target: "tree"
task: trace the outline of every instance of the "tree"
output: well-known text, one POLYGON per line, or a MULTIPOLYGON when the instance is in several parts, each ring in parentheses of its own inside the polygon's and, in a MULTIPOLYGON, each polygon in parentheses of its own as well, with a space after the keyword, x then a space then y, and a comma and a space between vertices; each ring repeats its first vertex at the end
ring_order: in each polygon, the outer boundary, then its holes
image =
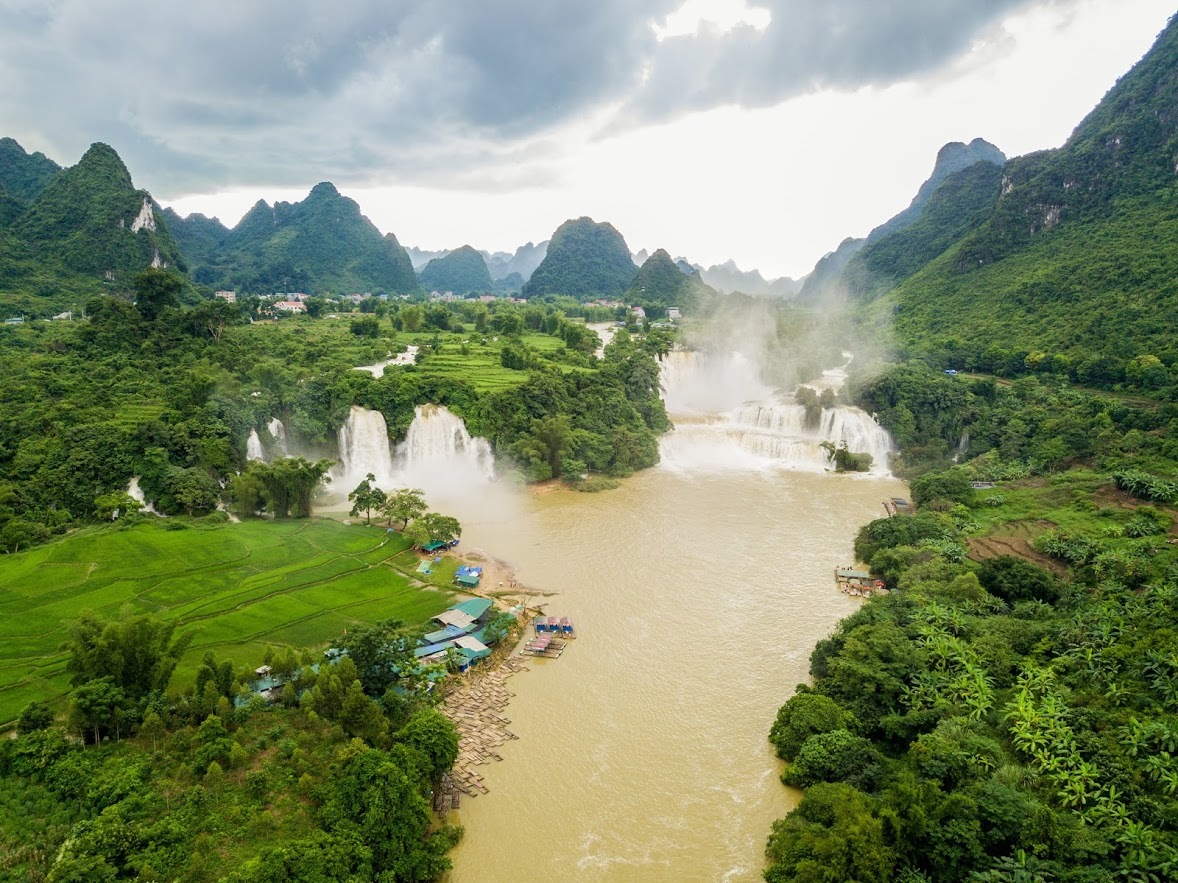
POLYGON ((810 736, 848 728, 854 718, 829 697, 808 690, 793 695, 779 710, 769 737, 781 758, 788 761, 793 760, 802 746, 810 736))
POLYGON ((149 709, 145 715, 139 729, 140 735, 151 740, 153 749, 156 750, 158 746, 158 739, 167 731, 161 718, 154 709, 149 709))
POLYGON ((100 743, 103 731, 108 732, 118 724, 120 715, 125 709, 128 696, 119 688, 111 677, 102 677, 85 683, 78 687, 73 694, 69 719, 71 728, 83 736, 90 732, 93 736, 95 744, 100 743))
POLYGON ((421 752, 427 760, 428 766, 427 773, 429 778, 435 781, 453 766, 458 754, 458 733, 451 721, 437 709, 428 707, 420 709, 414 713, 407 724, 397 735, 397 740, 421 752))
POLYGON ((178 660, 192 640, 193 632, 187 632, 176 636, 176 623, 164 623, 148 615, 139 615, 112 622, 103 621, 90 614, 84 614, 70 629, 70 639, 62 647, 68 654, 66 669, 74 686, 81 686, 91 681, 107 678, 133 700, 137 700, 152 692, 165 690, 178 660))
POLYGON ((96 497, 94 502, 95 508, 95 516, 101 521, 111 521, 115 516, 115 512, 120 517, 137 512, 143 508, 143 504, 125 492, 117 491, 96 497))
POLYGON ((366 523, 371 525, 371 511, 375 509, 380 510, 386 502, 386 494, 378 487, 372 486, 376 476, 372 473, 368 473, 366 477, 353 491, 349 493, 348 500, 354 502, 349 514, 355 518, 362 510, 366 516, 366 523))
POLYGON ((416 644, 414 637, 405 630, 405 624, 398 620, 387 620, 371 625, 359 625, 352 628, 338 641, 338 645, 348 651, 348 657, 355 665, 358 677, 366 693, 373 696, 383 696, 401 677, 402 672, 408 673, 413 670, 413 649, 416 644))
POLYGON ((405 537, 411 541, 414 546, 419 548, 432 542, 448 542, 461 536, 461 526, 457 519, 437 513, 431 512, 422 516, 409 527, 404 530, 405 537))
POLYGON ((390 523, 394 520, 402 521, 402 529, 406 528, 412 520, 417 519, 427 511, 423 490, 403 488, 388 496, 381 510, 390 523))
POLYGON ((17 722, 17 730, 19 734, 24 735, 33 732, 46 729, 53 724, 54 717, 52 711, 43 703, 35 701, 28 704, 21 713, 17 722))
POLYGON ((380 336, 380 325, 378 320, 373 316, 365 316, 364 318, 353 320, 350 325, 351 333, 357 337, 376 338, 380 336))
POLYGON ((136 296, 136 306, 143 318, 152 323, 166 308, 179 306, 178 294, 183 290, 184 283, 182 278, 174 272, 155 268, 147 268, 134 277, 134 285, 136 296))

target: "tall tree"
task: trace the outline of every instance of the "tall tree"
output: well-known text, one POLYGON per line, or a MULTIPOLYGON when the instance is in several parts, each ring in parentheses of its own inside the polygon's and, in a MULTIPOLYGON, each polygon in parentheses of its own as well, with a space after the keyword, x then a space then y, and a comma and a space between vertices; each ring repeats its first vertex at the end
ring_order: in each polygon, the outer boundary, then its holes
POLYGON ((371 513, 373 509, 381 510, 387 499, 385 492, 378 487, 374 486, 375 477, 374 473, 368 473, 365 478, 353 491, 348 494, 348 500, 354 502, 349 514, 355 518, 362 510, 366 516, 366 523, 371 525, 371 513))
POLYGON ((394 520, 402 521, 402 529, 406 528, 412 520, 419 518, 427 511, 423 490, 403 488, 388 496, 382 510, 388 519, 390 524, 394 520))

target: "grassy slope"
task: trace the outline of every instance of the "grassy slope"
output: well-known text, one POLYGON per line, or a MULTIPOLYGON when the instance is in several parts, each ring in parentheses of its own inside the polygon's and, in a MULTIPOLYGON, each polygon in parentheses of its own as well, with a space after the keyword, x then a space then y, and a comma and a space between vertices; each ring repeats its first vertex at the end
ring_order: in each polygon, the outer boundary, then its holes
POLYGON ((11 721, 30 700, 57 698, 69 688, 59 647, 66 638, 68 622, 87 610, 106 616, 116 615, 124 605, 137 612, 149 612, 197 629, 197 635, 178 672, 189 677, 206 648, 239 664, 259 661, 267 644, 313 646, 331 639, 353 623, 393 618, 421 624, 453 602, 449 592, 421 589, 386 562, 395 555, 405 570, 416 566, 416 555, 398 555, 406 549, 404 541, 378 527, 346 526, 329 520, 250 522, 213 529, 165 530, 154 523, 123 531, 83 530, 57 542, 0 560, 0 722, 11 721))

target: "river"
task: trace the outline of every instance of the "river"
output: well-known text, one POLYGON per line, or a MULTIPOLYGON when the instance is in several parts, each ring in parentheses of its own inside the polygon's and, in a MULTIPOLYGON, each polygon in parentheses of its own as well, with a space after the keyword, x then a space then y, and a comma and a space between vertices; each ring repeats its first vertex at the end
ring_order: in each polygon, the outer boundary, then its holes
POLYGON ((522 498, 509 516, 466 514, 463 547, 481 547, 514 563, 522 583, 556 592, 546 612, 572 617, 580 636, 559 660, 532 660, 531 669, 507 682, 516 695, 505 713, 519 738, 498 749, 505 760, 480 768, 491 793, 464 801, 451 820, 465 826, 465 839, 452 853, 451 883, 492 883, 530 878, 582 881, 751 881, 760 879, 763 849, 772 821, 789 811, 794 797, 777 780, 781 769, 766 738, 777 709, 807 673, 813 644, 862 603, 837 592, 831 570, 852 560, 851 545, 857 526, 883 514, 882 499, 903 493, 903 484, 885 476, 845 476, 768 468, 716 468, 709 459, 707 468, 679 468, 675 462, 635 475, 616 490, 593 495, 566 491, 522 498))

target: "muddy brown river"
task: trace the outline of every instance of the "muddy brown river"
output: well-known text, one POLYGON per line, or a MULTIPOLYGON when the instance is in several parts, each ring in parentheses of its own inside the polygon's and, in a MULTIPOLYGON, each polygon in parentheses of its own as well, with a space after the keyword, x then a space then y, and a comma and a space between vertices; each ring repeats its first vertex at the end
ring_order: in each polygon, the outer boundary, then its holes
POLYGON ((904 493, 903 484, 886 476, 847 476, 788 470, 736 457, 726 470, 713 455, 697 463, 672 455, 667 464, 634 476, 619 489, 594 495, 563 491, 540 496, 521 494, 513 505, 465 514, 463 548, 480 547, 514 564, 522 583, 560 593, 547 600, 546 613, 571 616, 580 635, 559 660, 537 660, 507 683, 517 695, 505 711, 518 738, 499 749, 504 761, 479 768, 491 792, 464 801, 451 820, 465 826, 465 839, 452 853, 451 883, 495 883, 533 878, 581 881, 758 881, 771 822, 790 810, 794 796, 779 783, 780 767, 766 738, 777 708, 806 677, 811 647, 862 602, 837 592, 831 570, 852 560, 851 543, 858 526, 883 514, 882 499, 904 493))

